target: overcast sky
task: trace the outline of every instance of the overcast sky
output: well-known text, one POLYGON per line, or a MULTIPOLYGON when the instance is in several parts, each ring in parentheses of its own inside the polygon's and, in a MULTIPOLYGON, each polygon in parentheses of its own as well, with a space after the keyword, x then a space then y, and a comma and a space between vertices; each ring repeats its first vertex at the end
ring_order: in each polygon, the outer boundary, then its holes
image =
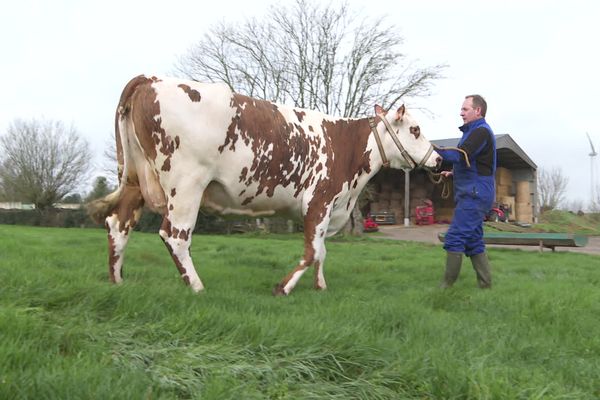
MULTIPOLYGON (((596 150, 600 150, 600 81, 599 76, 600 2, 575 0, 565 1, 459 1, 349 0, 351 8, 369 17, 387 16, 387 23, 394 23, 404 40, 403 53, 420 65, 447 64, 446 79, 438 81, 431 97, 406 103, 408 107, 427 107, 433 114, 418 115, 422 131, 430 139, 459 137, 459 110, 465 94, 481 93, 488 101, 488 121, 496 134, 508 133, 539 167, 547 169, 560 167, 569 180, 569 199, 588 202, 590 197, 590 148, 585 132, 592 137, 596 150)), ((43 117, 73 124, 92 144, 99 165, 107 141, 112 136, 114 111, 122 89, 129 79, 141 73, 162 75, 170 73, 177 58, 198 41, 212 24, 219 21, 240 21, 251 16, 260 18, 271 4, 282 3, 269 0, 229 0, 225 2, 186 1, 182 0, 154 1, 19 0, 3 5, 0 15, 0 38, 2 57, 0 64, 0 135, 17 118, 43 117)), ((597 166, 594 175, 600 179, 597 166)))

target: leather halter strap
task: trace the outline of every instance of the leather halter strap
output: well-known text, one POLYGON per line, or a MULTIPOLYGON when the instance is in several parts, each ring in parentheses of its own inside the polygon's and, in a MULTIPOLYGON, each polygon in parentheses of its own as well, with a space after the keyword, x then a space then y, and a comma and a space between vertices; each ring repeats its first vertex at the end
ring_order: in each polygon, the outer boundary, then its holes
MULTIPOLYGON (((415 162, 415 161, 406 150, 397 136, 397 132, 394 131, 391 125, 384 115, 379 115, 392 139, 407 163, 408 163, 411 169, 423 167, 427 160, 434 150, 432 143, 425 155, 419 163, 415 162)), ((379 151, 381 155, 384 167, 389 167, 390 163, 386 155, 377 129, 377 125, 374 118, 372 116, 369 120, 369 124, 374 135, 379 151)))

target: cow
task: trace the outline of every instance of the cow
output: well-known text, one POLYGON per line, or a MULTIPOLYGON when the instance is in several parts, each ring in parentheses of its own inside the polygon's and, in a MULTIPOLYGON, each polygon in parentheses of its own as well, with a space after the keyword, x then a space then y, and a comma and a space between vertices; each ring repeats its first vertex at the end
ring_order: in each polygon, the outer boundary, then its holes
POLYGON ((395 111, 386 112, 376 104, 374 118, 336 118, 317 111, 282 105, 232 92, 226 84, 204 83, 173 78, 140 75, 132 79, 124 88, 116 110, 115 127, 119 183, 116 191, 88 205, 88 212, 99 223, 104 223, 108 232, 110 281, 121 283, 124 251, 131 231, 139 220, 144 205, 163 216, 159 232, 184 282, 197 293, 205 289, 191 259, 190 246, 199 209, 221 214, 259 217, 279 215, 304 221, 304 255, 297 265, 273 290, 274 295, 288 295, 308 267, 314 266, 314 289, 327 289, 323 270, 326 253, 325 237, 333 235, 345 225, 361 191, 370 179, 386 164, 393 168, 412 168, 416 165, 430 169, 437 168, 441 160, 403 105, 395 111))

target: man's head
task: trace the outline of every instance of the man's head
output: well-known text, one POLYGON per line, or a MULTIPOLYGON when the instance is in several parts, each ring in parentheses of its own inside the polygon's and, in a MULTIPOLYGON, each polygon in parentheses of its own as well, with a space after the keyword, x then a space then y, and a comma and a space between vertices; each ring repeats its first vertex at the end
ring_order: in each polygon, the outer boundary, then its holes
POLYGON ((478 119, 485 117, 487 110, 487 104, 485 100, 482 96, 478 95, 469 95, 466 96, 461 109, 460 115, 463 120, 464 124, 466 124, 478 119))

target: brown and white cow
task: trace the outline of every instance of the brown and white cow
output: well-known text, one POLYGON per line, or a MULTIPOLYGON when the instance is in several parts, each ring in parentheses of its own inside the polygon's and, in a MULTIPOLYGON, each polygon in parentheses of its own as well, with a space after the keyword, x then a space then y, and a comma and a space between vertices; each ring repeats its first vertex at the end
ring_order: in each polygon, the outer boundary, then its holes
MULTIPOLYGON (((164 216, 159 233, 171 255, 184 281, 196 292, 204 289, 189 252, 195 222, 200 208, 223 214, 258 216, 284 215, 304 221, 304 254, 298 265, 275 287, 274 294, 289 294, 307 268, 312 265, 315 269, 314 288, 326 289, 323 269, 326 252, 325 237, 335 234, 347 221, 359 194, 371 177, 379 171, 383 163, 368 119, 335 118, 319 112, 280 105, 234 93, 224 84, 212 84, 168 78, 137 76, 123 90, 116 113, 115 125, 120 186, 116 191, 89 205, 90 214, 98 221, 104 221, 108 231, 110 280, 116 283, 122 282, 123 256, 130 232, 140 218, 144 204, 164 216)), ((375 120, 383 148, 393 168, 413 167, 406 157, 419 161, 427 168, 436 167, 440 159, 403 106, 396 111, 386 113, 377 105, 375 120), (393 138, 385 128, 383 118, 387 120, 398 138, 393 138), (406 151, 403 156, 392 139, 399 140, 406 151)))

